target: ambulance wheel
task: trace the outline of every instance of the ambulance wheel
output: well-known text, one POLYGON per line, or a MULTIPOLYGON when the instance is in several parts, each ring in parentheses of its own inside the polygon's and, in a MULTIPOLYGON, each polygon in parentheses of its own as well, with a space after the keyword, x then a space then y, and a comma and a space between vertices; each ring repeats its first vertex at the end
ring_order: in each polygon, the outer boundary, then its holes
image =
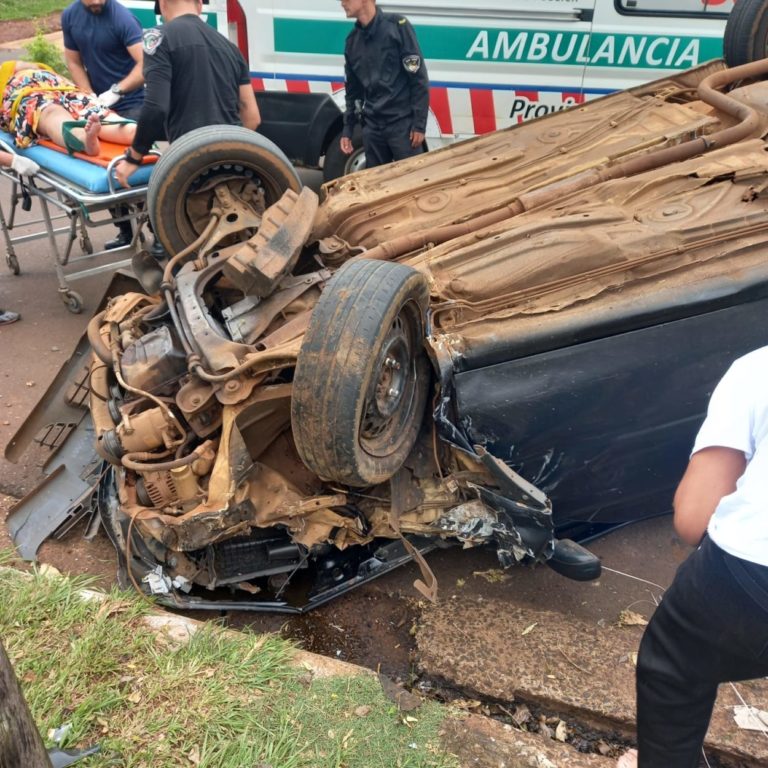
POLYGON ((384 261, 362 259, 345 263, 332 277, 315 306, 297 358, 291 401, 291 424, 296 448, 304 464, 322 479, 359 488, 387 481, 405 462, 416 441, 423 420, 432 374, 424 343, 424 319, 430 295, 425 275, 407 266, 384 261))
POLYGON ((20 273, 20 268, 17 256, 13 253, 8 253, 10 254, 6 254, 6 262, 8 267, 12 274, 18 276, 20 273))
POLYGON ((724 36, 723 48, 725 60, 730 67, 737 66, 768 57, 768 0, 740 0, 734 6, 727 21, 724 36))
POLYGON ((81 314, 84 304, 83 298, 76 292, 70 290, 62 293, 62 299, 64 302, 68 311, 74 314, 81 314))
POLYGON ((216 197, 215 188, 225 183, 236 195, 247 187, 247 196, 253 201, 257 214, 277 201, 288 188, 299 193, 302 185, 296 171, 281 150, 264 136, 240 126, 215 125, 196 129, 174 142, 153 169, 148 188, 147 205, 153 230, 163 247, 174 256, 196 240, 210 220, 210 212, 216 197))
POLYGON ((340 149, 341 132, 331 140, 326 151, 323 167, 323 181, 327 182, 365 168, 365 156, 362 144, 362 134, 358 129, 352 137, 353 151, 352 155, 345 155, 340 149))

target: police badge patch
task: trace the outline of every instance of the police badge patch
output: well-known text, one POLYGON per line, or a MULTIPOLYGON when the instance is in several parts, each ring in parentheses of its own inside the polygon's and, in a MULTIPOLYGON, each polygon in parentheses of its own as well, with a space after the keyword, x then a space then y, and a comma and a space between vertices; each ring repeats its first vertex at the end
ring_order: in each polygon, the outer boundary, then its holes
POLYGON ((402 62, 404 68, 408 73, 414 74, 419 71, 421 64, 421 58, 416 55, 410 55, 403 57, 402 62))
POLYGON ((146 54, 153 55, 163 39, 163 31, 158 28, 151 28, 143 31, 143 49, 146 54))

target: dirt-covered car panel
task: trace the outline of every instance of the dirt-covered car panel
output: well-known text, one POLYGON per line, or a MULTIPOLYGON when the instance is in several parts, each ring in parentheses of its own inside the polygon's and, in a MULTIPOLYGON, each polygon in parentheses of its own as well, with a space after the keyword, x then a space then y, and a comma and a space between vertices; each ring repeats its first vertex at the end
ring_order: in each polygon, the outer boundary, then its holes
POLYGON ((298 194, 275 153, 258 176, 265 141, 228 128, 226 138, 189 134, 173 146, 156 167, 149 214, 173 256, 161 275, 143 281, 157 290, 119 296, 91 324, 91 414, 98 452, 112 468, 100 483, 101 514, 131 573, 171 600, 214 605, 217 598, 284 610, 303 573, 313 577, 295 605, 311 606, 413 557, 422 565, 425 593, 434 594, 434 580, 419 552, 446 543, 494 546, 503 565, 543 560, 579 579, 599 575, 597 558, 556 538, 564 532, 586 534, 662 511, 711 386, 734 355, 765 342, 761 317, 768 279, 761 251, 766 231, 763 84, 744 85, 726 96, 717 90, 767 71, 766 63, 732 72, 719 63, 473 141, 333 182, 320 205, 308 189, 298 194), (657 364, 660 355, 678 362, 673 375, 657 364), (232 146, 238 147, 238 163, 226 162, 232 146))

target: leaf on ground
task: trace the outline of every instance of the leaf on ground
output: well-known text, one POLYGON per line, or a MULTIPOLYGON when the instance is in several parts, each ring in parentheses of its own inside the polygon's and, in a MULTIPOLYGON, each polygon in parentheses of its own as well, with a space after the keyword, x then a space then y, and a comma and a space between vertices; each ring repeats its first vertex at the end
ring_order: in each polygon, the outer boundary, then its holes
POLYGON ((648 620, 641 615, 631 610, 625 609, 620 612, 618 622, 618 626, 645 626, 648 624, 648 620))
POLYGON ((528 634, 537 626, 537 622, 534 622, 534 623, 530 625, 523 630, 520 636, 524 636, 528 634))
POLYGON ((357 707, 354 711, 354 715, 357 717, 366 717, 371 711, 371 707, 367 705, 363 705, 357 707))
POLYGON ((560 720, 556 726, 554 735, 555 739, 561 742, 565 742, 567 739, 567 727, 564 721, 560 720))
POLYGON ((470 710, 475 709, 479 709, 482 705, 481 701, 475 700, 468 700, 463 699, 459 700, 455 700, 451 702, 451 705, 460 709, 470 710))
POLYGON ((109 600, 101 604, 96 614, 98 619, 111 617, 123 613, 131 608, 132 606, 131 602, 120 600, 109 600))
POLYGON ((631 652, 629 655, 629 659, 632 665, 635 667, 637 666, 638 654, 635 652, 631 652))
POLYGON ((41 563, 38 568, 40 575, 48 577, 61 577, 62 575, 60 571, 53 566, 49 564, 45 563, 41 563))
POLYGON ((477 571, 473 572, 473 576, 482 578, 491 583, 498 583, 506 581, 510 579, 511 575, 499 569, 490 569, 486 571, 477 571))
POLYGON ((199 748, 196 746, 187 754, 187 758, 191 764, 196 766, 200 765, 201 760, 199 748))

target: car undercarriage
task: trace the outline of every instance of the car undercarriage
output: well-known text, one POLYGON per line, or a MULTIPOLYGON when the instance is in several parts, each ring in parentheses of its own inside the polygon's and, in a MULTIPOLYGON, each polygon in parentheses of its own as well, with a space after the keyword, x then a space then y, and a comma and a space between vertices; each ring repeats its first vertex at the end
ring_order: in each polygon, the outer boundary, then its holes
MULTIPOLYGON (((414 558, 421 568, 420 591, 434 600, 438 586, 423 555, 436 546, 492 546, 502 566, 547 562, 568 577, 590 579, 600 575, 600 561, 566 536, 582 539, 665 510, 711 387, 732 357, 766 342, 760 319, 768 292, 767 180, 768 62, 731 69, 716 61, 694 70, 425 155, 326 183, 318 199, 270 142, 241 128, 218 126, 189 133, 170 148, 153 173, 148 203, 153 229, 172 257, 161 267, 145 255, 134 262, 142 288, 115 295, 89 324, 87 371, 77 359, 70 370, 66 435, 83 432, 99 458, 83 458, 81 474, 90 478, 68 506, 94 509, 119 553, 123 579, 175 606, 304 611, 414 558), (679 365, 664 369, 665 354, 679 365)), ((24 502, 15 512, 23 529, 32 514, 24 502)), ((29 426, 11 444, 10 454, 21 452, 29 426)))

